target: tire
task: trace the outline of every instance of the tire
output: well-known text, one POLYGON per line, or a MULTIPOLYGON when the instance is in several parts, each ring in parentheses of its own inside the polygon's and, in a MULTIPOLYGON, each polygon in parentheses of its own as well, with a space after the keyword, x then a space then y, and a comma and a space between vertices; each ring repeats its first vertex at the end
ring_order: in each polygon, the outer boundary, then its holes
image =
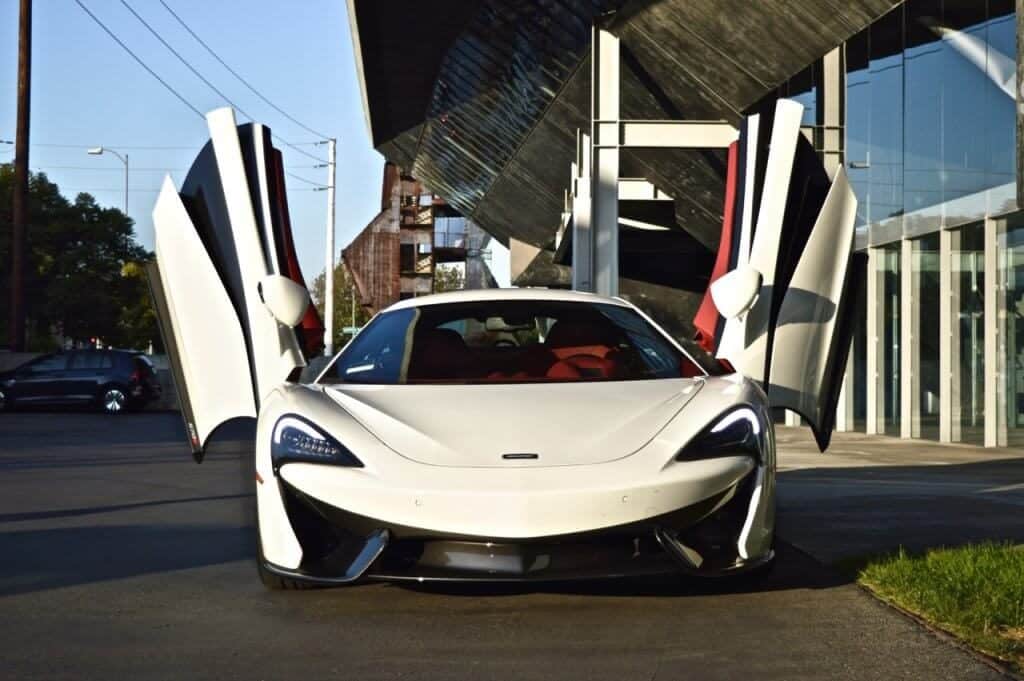
POLYGON ((9 409, 9 402, 4 391, 0 390, 0 413, 1 413, 9 409))
POLYGON ((127 392, 123 387, 116 385, 109 385, 103 387, 99 392, 99 405, 101 410, 105 413, 113 415, 122 413, 128 410, 129 402, 127 392))

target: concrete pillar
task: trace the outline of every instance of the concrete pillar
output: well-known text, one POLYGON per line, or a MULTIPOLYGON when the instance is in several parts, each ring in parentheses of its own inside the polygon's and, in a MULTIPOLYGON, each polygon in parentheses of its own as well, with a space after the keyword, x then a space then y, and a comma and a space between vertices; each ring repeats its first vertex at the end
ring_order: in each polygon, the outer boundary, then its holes
POLYGON ((939 427, 941 442, 958 442, 962 440, 961 429, 960 386, 961 378, 960 355, 960 326, 959 321, 960 299, 960 278, 957 265, 960 258, 960 245, 961 235, 959 230, 942 230, 940 234, 940 401, 939 427))
POLYGON ((573 222, 572 286, 575 291, 594 291, 594 237, 591 221, 591 150, 590 135, 577 131, 577 158, 575 166, 577 171, 574 181, 572 204, 573 222))
POLYGON ((823 164, 830 177, 834 179, 837 169, 844 164, 844 112, 843 108, 845 85, 845 68, 843 62, 843 48, 837 47, 822 58, 822 82, 819 90, 822 133, 822 150, 823 164))
POLYGON ((591 177, 592 207, 591 220, 594 248, 593 290, 601 295, 618 296, 619 262, 618 193, 620 149, 620 46, 618 38, 605 29, 595 26, 593 30, 592 49, 591 113, 592 170, 591 177))
POLYGON ((884 334, 884 306, 882 298, 884 294, 884 250, 876 248, 868 248, 868 277, 866 294, 866 434, 884 434, 884 403, 886 350, 883 346, 884 334))
POLYGON ((919 340, 919 305, 914 295, 919 285, 919 274, 914 266, 913 241, 904 238, 901 242, 900 257, 900 284, 901 288, 900 303, 900 390, 901 394, 900 409, 900 437, 906 439, 920 437, 919 372, 920 345, 919 340))
POLYGON ((999 298, 998 291, 998 221, 988 218, 984 222, 984 312, 983 316, 984 332, 984 445, 988 447, 1005 446, 1006 440, 1005 428, 1000 435, 999 402, 998 398, 1001 378, 999 355, 1000 344, 998 333, 999 298))

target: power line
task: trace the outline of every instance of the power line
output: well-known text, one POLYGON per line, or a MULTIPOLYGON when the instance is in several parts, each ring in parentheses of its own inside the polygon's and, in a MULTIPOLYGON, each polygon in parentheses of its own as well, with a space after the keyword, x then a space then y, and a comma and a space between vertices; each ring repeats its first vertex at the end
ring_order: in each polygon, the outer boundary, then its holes
MULTIPOLYGON (((201 118, 206 119, 201 111, 164 80, 139 57, 110 29, 83 4, 82 0, 74 1, 116 42, 138 63, 149 73, 201 118)), ((198 77, 226 101, 241 113, 251 120, 256 120, 235 104, 203 77, 148 24, 123 0, 120 0, 144 26, 198 77)), ((272 133, 272 137, 301 154, 319 162, 325 162, 324 160, 299 148, 287 141, 272 133)))
POLYGON ((295 179, 320 188, 326 188, 326 186, 319 182, 316 182, 305 178, 290 172, 286 171, 285 174, 295 179))
MULTIPOLYGON (((200 73, 197 69, 176 50, 148 23, 136 12, 126 0, 120 0, 121 4, 155 37, 185 66, 198 78, 219 96, 236 110, 251 121, 256 122, 256 118, 244 110, 200 73)), ((316 160, 322 160, 290 143, 271 132, 272 137, 302 154, 316 160)))
POLYGON ((187 68, 208 87, 245 117, 253 121, 257 120, 235 103, 231 99, 208 80, 194 67, 174 48, 148 23, 131 7, 126 0, 120 0, 121 3, 131 14, 187 68))
POLYGON ((174 10, 170 8, 164 0, 159 1, 164 7, 193 38, 203 47, 226 69, 260 99, 290 121, 308 132, 320 138, 327 139, 328 136, 314 130, 299 121, 276 105, 259 91, 225 62, 217 53, 188 26, 174 10))
MULTIPOLYGON (((42 166, 37 166, 35 170, 78 170, 94 172, 111 172, 124 173, 123 168, 118 167, 114 168, 100 167, 44 165, 42 166)), ((182 172, 188 169, 180 168, 155 168, 131 167, 131 172, 182 172)))
MULTIPOLYGON (((111 148, 134 150, 195 150, 196 146, 144 146, 115 144, 105 145, 111 148)), ((83 144, 67 144, 45 143, 31 143, 30 146, 37 147, 83 149, 87 149, 89 145, 83 144)))
POLYGON ((124 43, 97 17, 88 8, 81 0, 74 0, 90 18, 96 23, 116 42, 143 68, 198 116, 205 119, 202 113, 183 96, 166 82, 154 71, 147 65, 124 43))

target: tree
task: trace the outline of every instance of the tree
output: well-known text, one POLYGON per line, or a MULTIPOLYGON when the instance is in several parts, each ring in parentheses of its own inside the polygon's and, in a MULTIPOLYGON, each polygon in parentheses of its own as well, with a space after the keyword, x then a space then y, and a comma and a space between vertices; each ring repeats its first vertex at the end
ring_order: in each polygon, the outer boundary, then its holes
POLYGON ((450 265, 440 264, 435 267, 434 278, 434 292, 437 293, 449 291, 462 290, 465 286, 464 265, 450 265))
MULTIPOLYGON (((72 203, 61 195, 58 187, 41 172, 30 176, 30 220, 26 274, 26 306, 28 313, 28 348, 41 351, 52 350, 61 337, 74 341, 86 341, 96 337, 115 347, 145 348, 150 342, 159 343, 159 336, 141 264, 154 256, 135 241, 134 222, 118 209, 100 207, 91 195, 80 192, 72 203)), ((13 167, 0 164, 0 225, 7 226, 11 220, 10 208, 13 185, 13 167)), ((0 271, 9 271, 10 230, 0 227, 0 271)), ((9 320, 6 296, 0 314, 0 332, 5 334, 9 320)))
MULTIPOLYGON (((371 318, 368 310, 360 304, 359 295, 354 281, 343 262, 339 262, 335 267, 334 276, 334 344, 336 349, 342 347, 351 337, 341 332, 344 328, 350 326, 362 327, 371 318)), ((324 312, 324 302, 325 280, 324 272, 320 272, 312 282, 311 296, 322 318, 326 319, 324 312)))

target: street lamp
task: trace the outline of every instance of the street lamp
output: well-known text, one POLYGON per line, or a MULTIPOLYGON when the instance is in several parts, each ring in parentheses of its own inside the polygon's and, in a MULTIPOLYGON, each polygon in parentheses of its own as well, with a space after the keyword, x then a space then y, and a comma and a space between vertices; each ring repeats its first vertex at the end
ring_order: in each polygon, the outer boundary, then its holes
POLYGON ((124 214, 128 216, 128 191, 129 169, 129 163, 127 154, 122 155, 114 150, 100 146, 86 150, 89 155, 102 155, 106 152, 108 152, 120 160, 124 165, 125 170, 124 175, 124 214))

